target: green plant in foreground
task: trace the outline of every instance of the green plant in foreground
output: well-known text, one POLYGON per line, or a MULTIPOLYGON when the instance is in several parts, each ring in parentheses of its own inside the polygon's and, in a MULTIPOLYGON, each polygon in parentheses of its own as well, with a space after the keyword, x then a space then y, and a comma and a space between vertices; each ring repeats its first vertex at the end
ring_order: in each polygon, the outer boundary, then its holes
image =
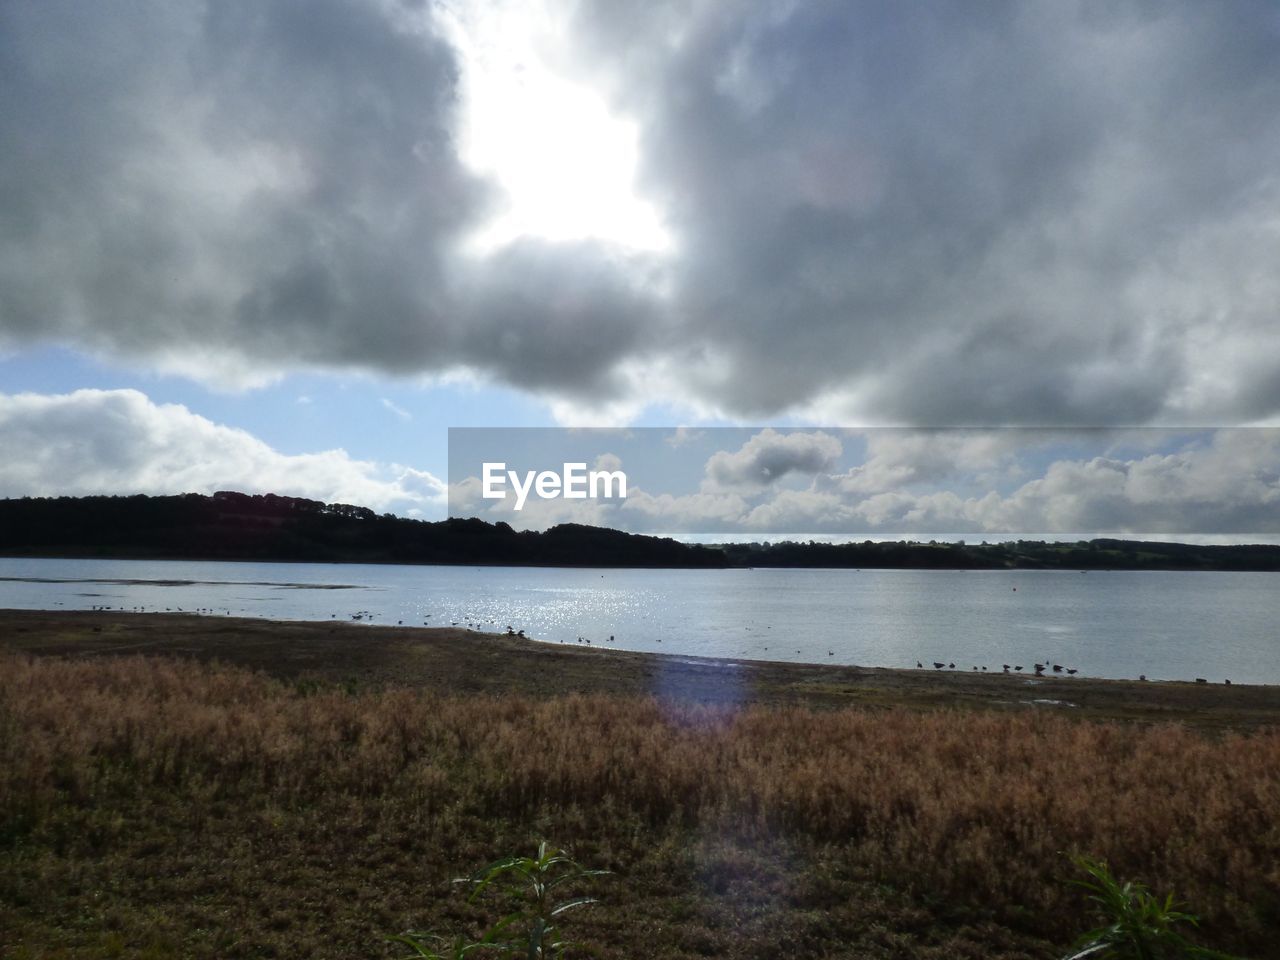
POLYGON ((1071 881, 1091 892, 1089 898, 1098 904, 1109 923, 1083 935, 1067 960, 1193 960, 1236 960, 1230 955, 1196 946, 1174 928, 1181 925, 1198 926, 1198 917, 1178 910, 1171 893, 1162 900, 1141 883, 1130 881, 1122 883, 1113 877, 1105 862, 1082 856, 1073 858, 1073 862, 1088 874, 1091 879, 1071 881))
POLYGON ((471 877, 454 881, 472 885, 471 901, 491 886, 502 888, 521 905, 492 925, 479 940, 471 941, 459 936, 451 942, 429 933, 410 933, 389 939, 411 947, 415 952, 409 957, 430 960, 459 960, 479 951, 492 951, 509 958, 522 957, 528 960, 561 959, 575 943, 561 939, 555 920, 569 910, 596 902, 592 897, 578 897, 556 902, 552 892, 569 883, 606 874, 610 871, 585 869, 562 851, 542 841, 534 857, 507 857, 492 863, 471 877), (427 944, 428 940, 443 944, 444 953, 435 952, 427 944))
POLYGON ((503 926, 500 922, 492 928, 478 941, 469 941, 464 937, 458 936, 451 942, 443 937, 427 933, 408 933, 403 935, 388 937, 389 940, 407 945, 415 951, 405 960, 458 960, 463 960, 474 952, 486 949, 509 949, 509 945, 498 942, 495 938, 500 934, 503 926), (428 940, 437 942, 445 952, 438 952, 427 945, 428 940))

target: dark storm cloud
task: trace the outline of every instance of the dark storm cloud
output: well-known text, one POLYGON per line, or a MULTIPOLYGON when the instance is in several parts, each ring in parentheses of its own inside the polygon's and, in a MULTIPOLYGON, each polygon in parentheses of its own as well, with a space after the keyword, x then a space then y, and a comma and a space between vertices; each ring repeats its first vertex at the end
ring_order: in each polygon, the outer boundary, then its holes
POLYGON ((481 194, 455 164, 447 138, 453 67, 448 51, 435 41, 395 31, 370 5, 338 3, 55 3, 8 3, 4 15, 6 93, 20 110, 5 112, 5 141, 22 145, 5 163, 6 203, 18 204, 22 228, 6 230, 1 249, 6 327, 121 349, 162 350, 191 343, 242 352, 256 363, 276 359, 379 361, 410 349, 421 354, 427 317, 414 310, 423 290, 438 286, 438 238, 465 223, 481 194))
POLYGON ((646 190, 668 212, 686 255, 676 268, 688 335, 728 358, 723 379, 703 387, 708 400, 758 415, 826 396, 829 410, 875 419, 925 423, 1096 422, 1250 418, 1278 412, 1271 385, 1280 379, 1274 263, 1280 251, 1274 158, 1280 148, 1280 49, 1274 4, 1053 2, 962 4, 795 3, 771 4, 653 5, 620 21, 613 3, 584 4, 582 29, 595 40, 599 78, 641 122, 646 190))
POLYGON ((806 409, 826 419, 930 424, 1236 422, 1280 414, 1280 177, 1280 21, 1270 0, 1159 3, 1050 0, 981 3, 578 4, 564 71, 589 82, 638 126, 642 194, 659 209, 675 242, 668 258, 629 256, 598 242, 555 244, 526 238, 486 258, 459 253, 459 241, 494 212, 495 193, 458 161, 458 54, 429 28, 425 7, 382 0, 157 0, 137 3, 12 0, 0 15, 0 338, 14 344, 50 339, 223 377, 236 363, 264 373, 304 364, 409 373, 466 368, 557 400, 624 401, 630 393, 750 418, 806 409))
POLYGON ((649 306, 639 295, 644 281, 597 249, 525 244, 477 266, 455 252, 458 240, 488 214, 492 191, 460 165, 456 146, 458 65, 453 51, 411 7, 367 0, 239 0, 85 4, 43 1, 7 3, 0 12, 0 70, 3 76, 0 244, 0 333, 13 344, 51 338, 146 360, 157 357, 197 374, 221 376, 238 361, 252 374, 305 364, 412 373, 470 366, 522 387, 598 393, 609 366, 631 351, 649 306), (224 359, 213 369, 199 370, 200 356, 209 351, 224 359))
POLYGON ((457 336, 457 353, 470 357, 472 366, 520 387, 600 398, 612 394, 611 368, 618 359, 643 351, 662 326, 659 308, 642 265, 596 243, 543 243, 519 239, 484 261, 457 272, 459 299, 465 320, 457 336))

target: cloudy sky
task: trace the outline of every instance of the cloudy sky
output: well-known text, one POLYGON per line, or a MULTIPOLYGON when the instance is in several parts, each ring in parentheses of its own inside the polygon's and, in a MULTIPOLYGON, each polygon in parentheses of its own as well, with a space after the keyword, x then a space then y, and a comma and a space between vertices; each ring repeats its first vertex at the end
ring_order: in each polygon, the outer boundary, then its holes
POLYGON ((1220 542, 1280 540, 1280 428, 894 428, 889 429, 711 428, 453 429, 449 441, 449 514, 506 522, 517 528, 538 529, 569 521, 696 539, 949 539, 1076 538, 1099 535, 1220 542), (625 498, 599 481, 590 495, 590 473, 619 471, 627 478, 625 498), (574 489, 586 496, 563 497, 565 464, 580 464, 574 489), (545 472, 561 477, 540 495, 529 474, 545 472))
MULTIPOLYGON (((443 516, 448 426, 1161 426, 1208 429, 1280 424, 1280 11, 1273 0, 1028 0, 914 3, 369 0, 0 0, 0 495, 271 490, 425 516, 443 516)), ((1243 451, 1209 431, 1157 452, 1210 451, 1215 478, 1245 464, 1241 490, 1218 490, 1224 503, 1274 504, 1278 461, 1271 439, 1243 451)), ((1100 458, 1132 467, 1155 453, 1073 450, 1037 466, 1043 494, 1093 488, 1100 458)), ((843 460, 811 473, 791 508, 812 510, 861 445, 840 440, 843 460)), ((1140 496, 1179 498, 1154 482, 1140 496)))

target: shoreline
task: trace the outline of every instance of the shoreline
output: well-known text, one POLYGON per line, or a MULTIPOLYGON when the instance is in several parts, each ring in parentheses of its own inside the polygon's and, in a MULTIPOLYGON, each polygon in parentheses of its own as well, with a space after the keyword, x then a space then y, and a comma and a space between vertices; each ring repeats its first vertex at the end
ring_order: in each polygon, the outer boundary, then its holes
POLYGON ((1183 723, 1210 731, 1244 731, 1280 725, 1280 686, 1111 679, 793 663, 630 651, 556 643, 457 628, 368 625, 336 621, 283 621, 191 614, 90 611, 0 610, 0 652, 45 656, 166 655, 233 664, 269 674, 285 682, 335 684, 367 688, 404 687, 464 695, 519 695, 543 699, 572 693, 655 697, 733 707, 757 704, 831 709, 849 707, 876 709, 1036 711, 1084 719, 1183 723))
MULTIPOLYGON (((391 566, 412 567, 616 570, 660 570, 686 572, 740 570, 807 570, 852 572, 887 571, 994 573, 1027 572, 1088 574, 1093 573, 1175 573, 1280 574, 1280 570, 1269 566, 1192 566, 1152 563, 1137 565, 1114 564, 1109 566, 990 564, 985 565, 898 563, 879 564, 868 559, 855 564, 791 563, 741 563, 676 565, 654 563, 604 564, 540 561, 521 562, 517 559, 410 560, 381 557, 318 557, 262 556, 251 554, 209 554, 145 550, 105 552, 99 549, 78 548, 65 550, 39 549, 32 552, 10 550, 0 551, 0 560, 28 560, 162 562, 352 566, 391 566)), ((1242 548, 1280 546, 1247 542, 1225 545, 1204 545, 1242 548)), ((691 541, 674 541, 684 546, 697 547, 709 545, 691 541)), ((1177 542, 1169 542, 1174 546, 1188 546, 1177 542)))

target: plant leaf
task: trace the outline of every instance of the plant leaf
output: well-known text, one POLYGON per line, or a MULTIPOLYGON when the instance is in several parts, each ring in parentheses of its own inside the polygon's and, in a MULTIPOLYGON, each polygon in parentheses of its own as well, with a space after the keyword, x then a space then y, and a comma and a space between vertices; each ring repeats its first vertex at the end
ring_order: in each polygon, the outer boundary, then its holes
POLYGON ((582 897, 573 900, 567 901, 555 907, 551 912, 550 916, 554 917, 573 908, 580 906, 598 902, 596 898, 588 897, 582 897))

